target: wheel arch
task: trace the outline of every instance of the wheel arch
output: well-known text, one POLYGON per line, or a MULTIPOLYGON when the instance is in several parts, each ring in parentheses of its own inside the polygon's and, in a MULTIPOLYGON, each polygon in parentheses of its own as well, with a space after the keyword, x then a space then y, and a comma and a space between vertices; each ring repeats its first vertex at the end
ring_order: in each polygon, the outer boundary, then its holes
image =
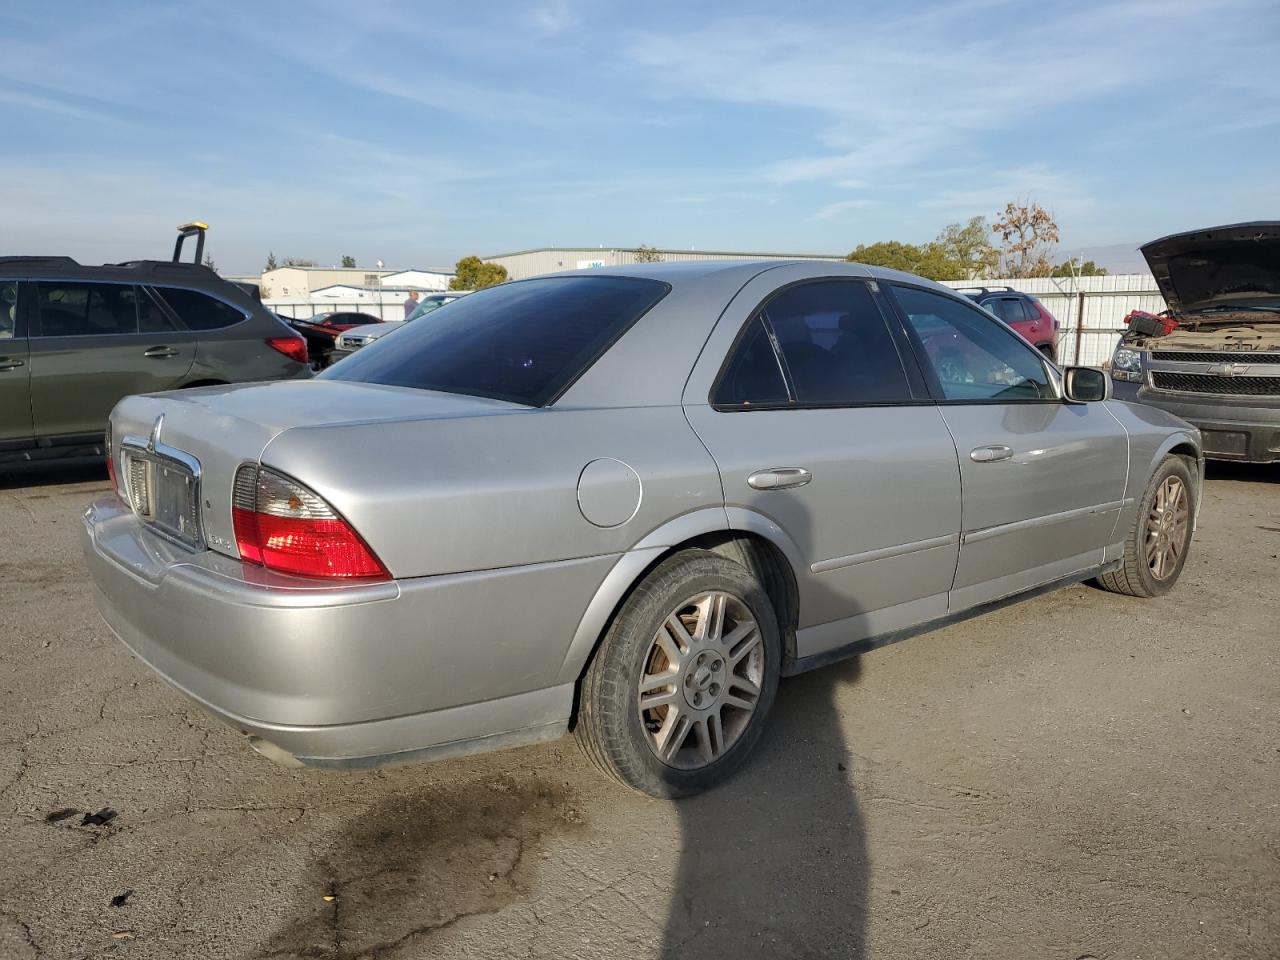
MULTIPOLYGON (((557 683, 579 682, 615 616, 632 591, 656 565, 672 555, 686 549, 704 549, 726 556, 744 565, 759 579, 775 606, 784 643, 783 660, 795 657, 795 638, 799 615, 799 589, 796 573, 800 552, 788 535, 770 519, 750 510, 712 508, 681 516, 649 534, 619 559, 596 591, 580 621, 565 656, 557 683)), ((573 717, 578 713, 575 701, 573 717)))

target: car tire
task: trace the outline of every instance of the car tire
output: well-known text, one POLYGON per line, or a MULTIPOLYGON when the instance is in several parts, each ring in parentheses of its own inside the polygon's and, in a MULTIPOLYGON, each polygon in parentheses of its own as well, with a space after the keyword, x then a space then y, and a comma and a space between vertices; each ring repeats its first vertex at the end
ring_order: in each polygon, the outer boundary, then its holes
POLYGON ((1055 347, 1051 344, 1040 344, 1037 349, 1052 363, 1057 363, 1055 347))
POLYGON ((1192 528, 1197 508, 1195 487, 1186 461, 1178 455, 1168 455, 1158 466, 1149 482, 1124 542, 1125 550, 1122 567, 1097 578, 1097 583, 1109 591, 1142 598, 1159 596, 1169 591, 1177 580, 1185 564, 1193 532, 1192 528))
POLYGON ((758 741, 775 696, 781 665, 781 638, 775 609, 765 589, 741 564, 715 553, 699 549, 682 551, 659 563, 626 598, 582 678, 575 736, 586 754, 604 773, 628 787, 657 798, 676 798, 700 793, 724 781, 740 767, 758 741))

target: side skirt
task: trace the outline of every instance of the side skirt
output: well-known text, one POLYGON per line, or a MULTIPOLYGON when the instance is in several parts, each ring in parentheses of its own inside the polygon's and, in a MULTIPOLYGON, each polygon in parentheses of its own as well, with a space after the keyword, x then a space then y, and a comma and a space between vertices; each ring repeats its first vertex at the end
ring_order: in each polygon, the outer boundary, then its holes
POLYGON ((782 673, 784 677, 793 676, 826 666, 863 653, 989 613, 1056 590, 1092 579, 1102 574, 1119 569, 1124 561, 1120 559, 1068 575, 1002 598, 984 603, 912 626, 860 639, 839 647, 810 656, 791 660, 783 665, 782 673))

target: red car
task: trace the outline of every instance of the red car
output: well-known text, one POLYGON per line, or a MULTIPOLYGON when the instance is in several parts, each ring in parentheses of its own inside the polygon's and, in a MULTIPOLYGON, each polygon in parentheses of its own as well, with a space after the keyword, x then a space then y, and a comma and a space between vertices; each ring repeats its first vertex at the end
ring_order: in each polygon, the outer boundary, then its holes
POLYGON ((306 319, 285 318, 289 324, 305 336, 313 367, 319 369, 329 365, 330 357, 339 334, 354 327, 363 325, 382 323, 380 318, 370 314, 357 312, 333 312, 318 314, 306 319))
POLYGON ((1047 309, 1034 297, 1006 286, 959 288, 960 292, 1005 322, 1052 361, 1056 362, 1056 339, 1059 323, 1047 309))

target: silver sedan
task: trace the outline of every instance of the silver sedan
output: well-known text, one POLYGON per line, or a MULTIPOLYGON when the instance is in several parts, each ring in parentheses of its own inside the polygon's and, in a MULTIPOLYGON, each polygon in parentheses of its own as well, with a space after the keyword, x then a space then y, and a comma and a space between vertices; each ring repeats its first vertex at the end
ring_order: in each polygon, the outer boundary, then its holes
POLYGON ((307 381, 210 388, 127 398, 111 414, 109 454, 116 491, 84 514, 85 548, 104 618, 130 649, 176 688, 246 735, 255 749, 282 763, 348 768, 512 746, 573 732, 600 769, 633 788, 658 796, 687 796, 721 781, 744 761, 761 735, 779 679, 1053 588, 1089 579, 1108 589, 1144 598, 1168 591, 1187 560, 1204 468, 1198 430, 1162 411, 1112 400, 1105 372, 1055 368, 1008 327, 952 291, 914 276, 854 264, 740 261, 645 265, 532 278, 479 292, 307 381))

